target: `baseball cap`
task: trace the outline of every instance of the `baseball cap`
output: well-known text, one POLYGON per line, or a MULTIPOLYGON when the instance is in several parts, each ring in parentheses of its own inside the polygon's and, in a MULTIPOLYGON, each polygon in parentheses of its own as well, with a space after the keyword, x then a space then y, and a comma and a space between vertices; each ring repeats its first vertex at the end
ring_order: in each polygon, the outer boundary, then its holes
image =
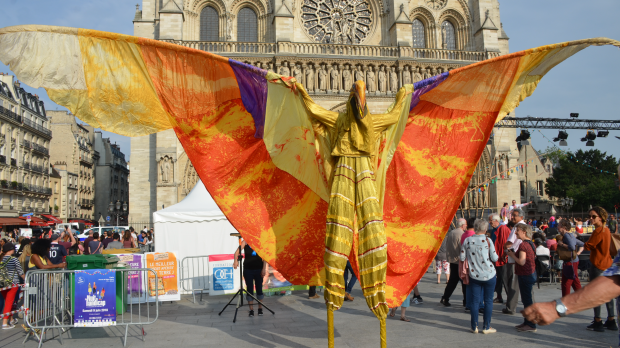
POLYGON ((51 240, 56 240, 60 237, 59 236, 58 234, 54 234, 51 236, 51 240))
POLYGON ((4 244, 2 248, 2 252, 7 252, 11 250, 15 250, 15 247, 13 243, 9 242, 8 242, 4 244))

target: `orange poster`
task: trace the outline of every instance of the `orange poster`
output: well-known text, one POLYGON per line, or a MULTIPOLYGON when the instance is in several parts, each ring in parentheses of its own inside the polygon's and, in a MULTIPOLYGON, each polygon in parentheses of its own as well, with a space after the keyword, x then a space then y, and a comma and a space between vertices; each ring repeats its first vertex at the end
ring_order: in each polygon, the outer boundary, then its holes
POLYGON ((158 301, 175 301, 180 300, 178 269, 178 264, 175 252, 156 252, 154 253, 146 253, 146 267, 154 270, 157 274, 157 280, 152 272, 149 272, 148 284, 148 293, 149 301, 155 301, 156 293, 158 296, 158 301))

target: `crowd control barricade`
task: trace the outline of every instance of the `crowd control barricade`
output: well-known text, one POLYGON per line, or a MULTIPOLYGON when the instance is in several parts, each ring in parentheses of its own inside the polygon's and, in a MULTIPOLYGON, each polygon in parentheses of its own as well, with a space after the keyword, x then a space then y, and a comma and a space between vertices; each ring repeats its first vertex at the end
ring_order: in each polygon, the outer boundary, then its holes
POLYGON ((202 301, 202 294, 210 289, 209 282, 210 271, 209 268, 209 256, 190 256, 182 259, 181 264, 181 273, 180 282, 184 291, 191 291, 193 298, 193 302, 196 303, 196 291, 200 291, 200 301, 202 301))
POLYGON ((72 328, 125 326, 123 344, 126 345, 130 325, 138 327, 138 331, 144 341, 145 332, 143 326, 154 323, 157 319, 159 310, 158 291, 153 291, 149 294, 149 283, 158 284, 157 272, 147 268, 125 269, 61 270, 32 270, 27 272, 25 279, 24 307, 29 309, 24 316, 24 323, 29 331, 24 339, 23 344, 30 338, 36 338, 40 348, 50 330, 53 338, 56 330, 59 341, 63 344, 63 335, 72 328), (93 306, 98 311, 103 311, 109 316, 104 320, 91 320, 87 318, 94 310, 88 306, 93 306), (107 282, 91 283, 89 277, 105 274, 107 282), (135 300, 136 292, 144 294, 135 300), (146 301, 151 294, 150 302, 146 301), (115 316, 109 315, 115 312, 115 316))

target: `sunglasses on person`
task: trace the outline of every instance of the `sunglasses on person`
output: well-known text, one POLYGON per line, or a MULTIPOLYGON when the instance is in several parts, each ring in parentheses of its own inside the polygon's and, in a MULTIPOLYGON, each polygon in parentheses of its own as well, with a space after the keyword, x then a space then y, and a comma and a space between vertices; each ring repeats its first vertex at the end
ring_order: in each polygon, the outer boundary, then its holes
POLYGON ((591 219, 594 219, 600 217, 597 215, 589 215, 590 220, 591 219))

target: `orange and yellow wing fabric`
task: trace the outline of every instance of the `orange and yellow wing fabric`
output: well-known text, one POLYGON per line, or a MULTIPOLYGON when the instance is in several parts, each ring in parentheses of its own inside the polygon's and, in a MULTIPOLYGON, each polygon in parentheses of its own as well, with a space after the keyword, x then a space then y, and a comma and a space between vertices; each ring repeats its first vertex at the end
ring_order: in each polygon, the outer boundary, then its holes
MULTIPOLYGON (((9 66, 20 80, 35 88, 44 87, 53 101, 68 108, 77 117, 95 127, 127 136, 141 136, 173 128, 205 186, 229 220, 257 252, 294 284, 322 284, 324 273, 325 222, 334 160, 329 153, 335 136, 327 123, 337 116, 315 104, 296 81, 232 60, 202 51, 149 39, 83 29, 32 25, 0 28, 0 60, 9 66), (315 115, 323 117, 323 123, 316 121, 315 115)), ((378 191, 381 195, 388 243, 387 302, 396 307, 419 280, 438 250, 496 120, 501 119, 534 91, 541 78, 554 66, 587 46, 610 44, 620 46, 618 41, 598 38, 546 46, 504 56, 453 70, 415 84, 412 92, 403 93, 388 111, 401 115, 398 122, 381 132, 377 138, 376 174, 378 191)))

